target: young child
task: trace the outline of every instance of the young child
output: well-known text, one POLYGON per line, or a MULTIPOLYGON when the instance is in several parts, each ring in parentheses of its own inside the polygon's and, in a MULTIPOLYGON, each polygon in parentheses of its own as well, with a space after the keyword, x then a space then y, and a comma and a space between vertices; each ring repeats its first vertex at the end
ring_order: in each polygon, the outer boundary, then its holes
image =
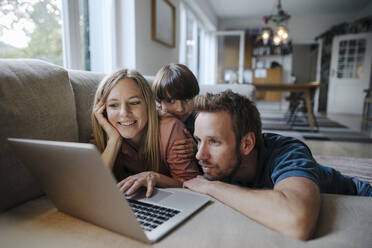
POLYGON ((173 116, 184 122, 186 129, 184 130, 188 139, 180 140, 175 143, 172 148, 181 158, 188 158, 195 155, 195 146, 192 136, 194 132, 194 124, 196 116, 195 112, 193 110, 193 105, 192 101, 195 96, 199 94, 199 85, 197 80, 193 73, 185 65, 172 63, 164 66, 159 70, 155 77, 152 87, 156 100, 159 117, 164 118, 168 116, 173 116))

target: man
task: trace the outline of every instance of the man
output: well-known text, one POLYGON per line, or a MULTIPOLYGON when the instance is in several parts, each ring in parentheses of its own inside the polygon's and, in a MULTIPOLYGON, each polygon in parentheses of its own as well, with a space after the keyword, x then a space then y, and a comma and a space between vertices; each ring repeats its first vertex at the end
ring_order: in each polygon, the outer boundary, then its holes
POLYGON ((345 176, 330 168, 319 165, 314 159, 308 147, 299 140, 292 138, 269 133, 262 134, 260 115, 253 102, 243 96, 228 91, 215 95, 211 94, 196 97, 194 104, 195 109, 198 113, 195 124, 194 136, 198 143, 198 151, 196 156, 204 172, 204 176, 199 176, 183 183, 185 187, 197 192, 207 194, 237 210, 252 219, 264 225, 285 235, 302 240, 309 239, 314 230, 318 217, 320 205, 320 193, 336 193, 341 194, 372 195, 372 186, 367 182, 345 176))

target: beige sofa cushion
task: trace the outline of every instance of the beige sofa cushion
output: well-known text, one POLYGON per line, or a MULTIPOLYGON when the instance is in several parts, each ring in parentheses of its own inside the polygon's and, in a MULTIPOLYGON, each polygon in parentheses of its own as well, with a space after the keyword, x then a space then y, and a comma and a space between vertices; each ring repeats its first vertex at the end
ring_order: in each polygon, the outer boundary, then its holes
POLYGON ((104 74, 85 71, 73 70, 69 70, 68 72, 71 84, 73 88, 75 96, 76 104, 76 110, 79 132, 79 142, 88 142, 92 133, 92 127, 91 116, 92 108, 94 97, 97 87, 99 83, 103 78, 104 74))
MULTIPOLYGON (((303 242, 287 237, 269 229, 216 200, 213 199, 194 216, 152 246, 97 226, 58 211, 49 199, 44 197, 29 202, 0 215, 0 233, 1 247, 51 247, 55 248, 78 247, 96 248, 101 247, 119 248, 124 247, 169 247, 228 248, 233 247, 272 248, 370 248, 372 243, 372 219, 371 215, 372 203, 372 197, 345 196, 341 195, 321 194, 322 201, 319 218, 313 238, 307 242, 303 242)), ((185 191, 185 189, 172 189, 185 191)))
POLYGON ((15 205, 41 195, 40 188, 28 171, 17 158, 13 152, 6 139, 12 137, 32 138, 65 141, 78 141, 78 131, 73 91, 69 81, 67 71, 60 67, 44 62, 38 60, 20 59, 0 59, 0 111, 1 115, 0 122, 0 193, 1 197, 0 206, 0 212, 15 205))

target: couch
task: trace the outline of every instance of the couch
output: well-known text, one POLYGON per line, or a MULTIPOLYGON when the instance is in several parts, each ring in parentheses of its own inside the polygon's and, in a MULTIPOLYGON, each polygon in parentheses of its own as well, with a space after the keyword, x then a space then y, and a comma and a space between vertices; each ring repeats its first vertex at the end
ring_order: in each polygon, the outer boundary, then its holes
MULTIPOLYGON (((124 241, 129 246, 143 246, 138 242, 95 226, 59 212, 44 194, 39 185, 12 150, 6 139, 10 137, 35 138, 40 139, 79 142, 87 142, 92 132, 90 117, 94 94, 98 83, 103 78, 104 74, 83 71, 69 70, 43 61, 30 59, 0 59, 0 196, 0 247, 24 246, 25 241, 29 247, 53 246, 51 247, 78 246, 101 247, 105 246, 120 247, 124 241)), ((198 246, 207 247, 211 244, 199 230, 195 235, 195 229, 200 224, 205 225, 209 222, 203 219, 211 218, 214 226, 206 225, 219 238, 212 243, 222 248, 241 239, 244 245, 264 246, 313 247, 341 247, 346 242, 346 247, 372 247, 372 214, 372 198, 349 196, 328 195, 324 194, 322 198, 322 207, 316 234, 317 239, 304 243, 300 243, 265 228, 216 201, 202 210, 197 219, 193 218, 186 224, 177 229, 174 235, 190 235, 196 239, 198 246), (243 223, 253 236, 242 235, 234 238, 234 231, 229 229, 229 225, 237 226, 243 223), (234 223, 225 222, 225 228, 220 227, 213 216, 216 212, 238 221, 234 223), (218 233, 226 230, 227 237, 218 233)), ((222 85, 215 87, 201 85, 201 93, 221 91, 228 88, 253 98, 254 90, 251 85, 222 85)), ((188 237, 183 242, 167 237, 156 245, 167 247, 178 245, 193 246, 188 237)), ((321 157, 323 164, 329 162, 335 166, 344 162, 341 158, 321 157)), ((358 161, 367 165, 372 164, 372 160, 358 161)), ((146 77, 151 84, 153 77, 146 77)), ((242 243, 235 246, 241 247, 242 243)))

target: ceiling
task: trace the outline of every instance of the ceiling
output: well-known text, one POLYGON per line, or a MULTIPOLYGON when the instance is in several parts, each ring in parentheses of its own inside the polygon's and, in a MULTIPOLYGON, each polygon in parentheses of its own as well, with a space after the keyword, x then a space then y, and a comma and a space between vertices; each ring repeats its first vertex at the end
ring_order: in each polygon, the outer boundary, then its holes
MULTIPOLYGON (((292 16, 310 15, 335 14, 357 13, 370 4, 370 0, 282 0, 282 9, 284 10, 292 16)), ((227 19, 253 17, 261 17, 264 15, 268 15, 276 13, 276 6, 279 0, 208 0, 214 11, 219 19, 227 19)))

